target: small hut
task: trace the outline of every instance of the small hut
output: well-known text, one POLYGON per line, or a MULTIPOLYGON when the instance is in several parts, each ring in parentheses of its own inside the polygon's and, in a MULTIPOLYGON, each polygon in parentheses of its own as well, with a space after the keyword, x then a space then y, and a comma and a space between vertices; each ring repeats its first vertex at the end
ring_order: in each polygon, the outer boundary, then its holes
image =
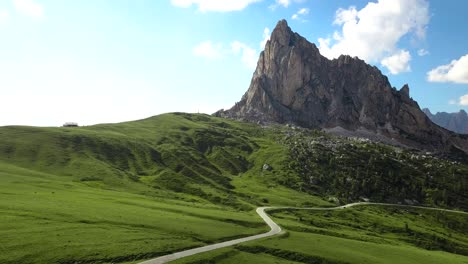
POLYGON ((63 127, 78 127, 78 123, 72 122, 67 122, 63 124, 63 127))

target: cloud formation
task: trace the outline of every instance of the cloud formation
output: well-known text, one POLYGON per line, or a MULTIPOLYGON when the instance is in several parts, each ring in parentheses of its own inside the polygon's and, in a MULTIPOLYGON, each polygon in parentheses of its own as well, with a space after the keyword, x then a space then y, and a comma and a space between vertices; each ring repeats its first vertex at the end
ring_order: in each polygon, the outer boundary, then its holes
POLYGON ((222 45, 218 43, 216 44, 215 44, 210 41, 204 41, 193 48, 193 53, 195 56, 202 57, 208 59, 219 59, 223 57, 223 50, 222 45))
POLYGON ((246 44, 239 41, 234 41, 230 44, 228 48, 224 45, 220 43, 214 43, 209 40, 200 43, 193 48, 193 54, 198 57, 204 58, 210 60, 217 60, 221 59, 226 58, 233 55, 240 56, 241 62, 249 69, 255 69, 257 63, 258 55, 257 51, 246 44))
POLYGON ((301 18, 309 13, 310 12, 309 8, 303 8, 299 9, 295 14, 293 14, 291 18, 294 20, 296 20, 301 19, 302 21, 306 21, 305 20, 301 18))
POLYGON ((459 104, 462 106, 468 106, 468 94, 466 94, 462 96, 459 99, 459 104))
POLYGON ((291 3, 291 0, 276 0, 277 5, 280 5, 284 7, 288 7, 291 3))
POLYGON ((427 80, 431 82, 448 82, 457 83, 468 84, 468 53, 457 60, 453 60, 448 64, 439 66, 433 69, 427 73, 427 80))
POLYGON ((454 99, 449 100, 449 105, 467 106, 468 106, 468 94, 464 94, 466 95, 463 95, 456 100, 454 99))
POLYGON ((33 0, 13 0, 14 8, 15 6, 16 10, 24 15, 36 18, 40 18, 44 16, 44 10, 42 6, 33 0))
POLYGON ((275 0, 274 4, 270 5, 269 8, 269 9, 274 10, 278 7, 282 7, 287 8, 294 3, 302 3, 308 1, 306 0, 275 0))
MULTIPOLYGON (((359 10, 352 6, 347 9, 341 8, 337 10, 333 24, 342 27, 339 31, 334 32, 333 37, 323 38, 318 38, 320 53, 329 58, 337 58, 340 54, 345 54, 358 57, 370 63, 381 62, 385 60, 385 66, 394 65, 388 60, 406 59, 411 56, 402 56, 401 49, 396 46, 403 36, 409 35, 418 38, 424 38, 426 27, 430 19, 429 10, 429 6, 426 0, 378 0, 376 3, 372 2, 368 3, 365 7, 359 10)), ((397 69, 394 66, 390 71, 397 69)))
POLYGON ((231 49, 234 54, 239 55, 240 53, 242 62, 247 68, 251 69, 255 69, 257 64, 258 55, 256 50, 252 48, 245 44, 238 41, 235 41, 231 43, 231 49))
POLYGON ((202 12, 207 12, 211 11, 218 12, 222 12, 237 11, 242 10, 252 3, 258 2, 263 0, 171 0, 171 3, 175 6, 180 7, 187 8, 193 5, 197 5, 199 10, 202 12))
POLYGON ((418 55, 422 57, 423 56, 425 56, 429 54, 429 51, 428 51, 424 49, 419 49, 417 52, 418 55))
MULTIPOLYGON (((231 42, 228 48, 221 43, 214 43, 208 40, 196 45, 193 49, 193 54, 198 57, 201 57, 212 60, 226 58, 233 55, 236 56, 240 56, 241 61, 246 68, 253 70, 256 68, 259 55, 259 51, 244 43, 239 41, 235 41, 231 42)), ((266 26, 263 31, 263 37, 259 44, 260 51, 264 49, 267 42, 270 38, 271 34, 271 30, 266 26)))
POLYGON ((382 58, 381 64, 389 70, 391 74, 395 75, 403 72, 407 72, 411 71, 411 69, 409 63, 411 59, 411 56, 409 52, 405 50, 400 50, 392 55, 383 59, 382 58))

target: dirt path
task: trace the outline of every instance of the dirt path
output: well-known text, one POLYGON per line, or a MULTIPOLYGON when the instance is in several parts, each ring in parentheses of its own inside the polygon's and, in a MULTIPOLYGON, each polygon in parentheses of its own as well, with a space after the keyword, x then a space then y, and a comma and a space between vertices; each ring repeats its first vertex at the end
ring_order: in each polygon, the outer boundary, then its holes
POLYGON ((142 264, 158 264, 165 263, 185 257, 213 250, 231 246, 241 243, 258 239, 273 236, 278 234, 282 231, 281 227, 272 220, 265 211, 276 209, 309 210, 323 211, 343 209, 359 205, 376 205, 391 206, 412 208, 434 210, 457 213, 468 214, 467 212, 445 209, 435 208, 429 207, 413 206, 381 203, 359 202, 336 207, 329 207, 325 208, 315 207, 302 208, 294 207, 260 207, 256 209, 257 214, 261 217, 270 228, 270 231, 265 233, 232 240, 214 244, 177 252, 172 254, 162 256, 139 263, 142 264))

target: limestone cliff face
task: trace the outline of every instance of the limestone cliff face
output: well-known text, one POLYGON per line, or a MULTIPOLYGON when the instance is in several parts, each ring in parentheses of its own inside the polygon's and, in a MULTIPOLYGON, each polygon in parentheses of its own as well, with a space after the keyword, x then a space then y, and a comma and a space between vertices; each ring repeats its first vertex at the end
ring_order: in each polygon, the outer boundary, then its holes
POLYGON ((387 79, 378 68, 369 65, 360 59, 342 55, 338 59, 330 60, 321 55, 317 47, 298 34, 291 31, 285 20, 280 20, 275 28, 260 57, 249 88, 240 101, 229 110, 217 112, 215 115, 259 122, 291 123, 308 128, 329 128, 340 127, 350 131, 363 130, 370 131, 410 146, 432 150, 446 151, 454 147, 468 153, 468 140, 433 124, 421 110, 416 102, 410 98, 408 85, 403 86, 399 91, 392 87, 387 79))

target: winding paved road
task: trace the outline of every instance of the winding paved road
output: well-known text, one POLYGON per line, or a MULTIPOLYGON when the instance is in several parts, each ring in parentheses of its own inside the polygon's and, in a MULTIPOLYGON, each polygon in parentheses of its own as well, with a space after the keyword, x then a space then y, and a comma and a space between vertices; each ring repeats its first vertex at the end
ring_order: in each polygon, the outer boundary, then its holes
POLYGON ((265 233, 246 237, 209 245, 191 249, 182 251, 167 255, 162 256, 139 263, 142 264, 159 264, 164 263, 185 257, 205 252, 230 246, 245 242, 276 235, 282 232, 282 228, 270 218, 265 211, 275 209, 310 210, 315 210, 319 211, 343 209, 359 205, 378 205, 391 206, 406 207, 441 211, 468 214, 467 212, 461 211, 428 207, 415 206, 392 204, 364 202, 358 202, 336 207, 326 207, 328 208, 313 207, 302 208, 296 207, 259 207, 255 210, 270 228, 270 231, 265 233))

